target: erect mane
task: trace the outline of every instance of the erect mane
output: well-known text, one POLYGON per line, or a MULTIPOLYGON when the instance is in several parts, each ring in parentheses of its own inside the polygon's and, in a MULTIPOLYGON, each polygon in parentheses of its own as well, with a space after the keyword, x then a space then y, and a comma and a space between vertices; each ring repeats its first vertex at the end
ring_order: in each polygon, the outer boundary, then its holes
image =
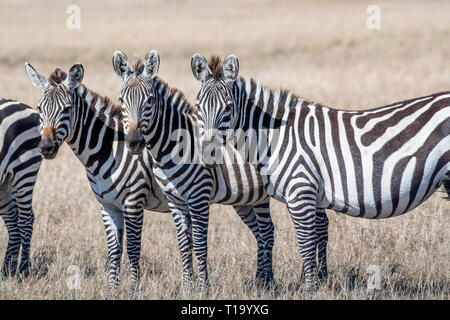
POLYGON ((48 82, 52 85, 56 85, 60 84, 66 79, 67 75, 61 68, 57 67, 49 76, 48 78, 48 82))
POLYGON ((220 56, 216 55, 212 55, 208 60, 208 67, 210 70, 214 79, 218 79, 221 75, 223 64, 223 62, 220 56))
POLYGON ((135 56, 132 66, 132 72, 137 75, 141 74, 144 68, 144 66, 142 60, 137 56, 135 56))
POLYGON ((195 113, 196 109, 189 103, 184 94, 182 91, 174 87, 172 87, 166 82, 160 78, 158 77, 157 79, 159 83, 154 85, 161 86, 165 89, 165 92, 161 92, 161 94, 165 94, 168 95, 169 99, 171 99, 176 96, 177 96, 177 100, 178 102, 182 101, 181 105, 177 102, 178 107, 178 111, 189 114, 191 114, 195 113))
POLYGON ((93 98, 91 102, 88 107, 93 111, 98 118, 104 122, 107 126, 120 131, 123 131, 121 120, 122 115, 121 110, 121 104, 115 104, 109 97, 101 95, 82 84, 79 86, 82 90, 82 98, 85 100, 88 94, 93 98), (96 103, 91 103, 94 99, 96 103))

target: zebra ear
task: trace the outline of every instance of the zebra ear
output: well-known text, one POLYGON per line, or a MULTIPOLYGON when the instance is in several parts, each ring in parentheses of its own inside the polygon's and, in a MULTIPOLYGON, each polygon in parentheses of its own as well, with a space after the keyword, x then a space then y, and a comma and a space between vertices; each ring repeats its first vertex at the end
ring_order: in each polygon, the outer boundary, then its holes
POLYGON ((232 82, 237 78, 239 70, 239 63, 237 57, 233 54, 228 56, 225 60, 223 64, 222 71, 221 77, 227 82, 232 82))
POLYGON ((115 51, 113 57, 112 61, 114 72, 124 80, 128 75, 130 70, 129 68, 128 59, 126 55, 123 52, 119 51, 115 51))
POLYGON ((82 80, 83 80, 84 74, 84 69, 82 65, 78 63, 72 66, 69 71, 69 74, 66 81, 67 86, 70 90, 75 89, 80 85, 82 80))
POLYGON ((153 78, 157 75, 159 68, 160 62, 160 58, 158 52, 155 50, 153 50, 146 54, 144 61, 144 65, 146 77, 153 78))
POLYGON ((44 90, 47 85, 47 80, 45 76, 41 73, 33 68, 33 66, 27 62, 25 64, 25 70, 29 78, 34 86, 39 89, 44 90))
POLYGON ((201 82, 205 81, 208 77, 209 76, 213 73, 209 70, 207 62, 204 56, 201 55, 197 53, 195 54, 194 54, 191 60, 191 66, 192 72, 195 78, 201 82))

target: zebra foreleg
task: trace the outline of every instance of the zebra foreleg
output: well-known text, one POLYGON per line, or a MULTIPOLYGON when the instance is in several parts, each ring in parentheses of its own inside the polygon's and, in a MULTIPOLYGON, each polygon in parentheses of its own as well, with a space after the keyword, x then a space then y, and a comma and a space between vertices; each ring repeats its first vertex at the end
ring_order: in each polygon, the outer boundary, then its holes
POLYGON ((14 191, 17 206, 18 210, 18 226, 20 231, 21 241, 21 261, 19 265, 19 274, 25 277, 29 275, 30 265, 29 261, 30 251, 30 245, 32 236, 34 220, 34 214, 32 208, 32 189, 26 188, 21 188, 21 189, 14 191))
POLYGON ((299 248, 303 263, 303 269, 305 277, 305 287, 307 291, 315 291, 318 287, 318 280, 316 258, 316 212, 315 201, 312 201, 310 193, 305 197, 300 196, 292 200, 287 203, 288 209, 294 224, 298 241, 299 248))
POLYGON ((141 210, 137 212, 133 212, 127 211, 124 217, 125 219, 127 253, 130 261, 132 271, 131 280, 130 296, 133 296, 139 284, 140 280, 140 268, 139 263, 141 247, 141 241, 143 218, 143 211, 141 210))
POLYGON ((254 236, 257 242, 257 266, 256 277, 257 279, 261 278, 264 270, 262 265, 264 260, 264 245, 261 239, 257 220, 255 212, 253 206, 233 206, 233 207, 238 215, 249 229, 250 229, 254 236))
POLYGON ((201 292, 209 287, 209 282, 207 266, 207 239, 209 215, 209 203, 208 199, 198 199, 197 197, 195 205, 189 205, 190 212, 192 221, 192 232, 193 246, 195 254, 197 259, 199 271, 198 278, 199 276, 199 288, 201 292))
POLYGON ((122 212, 117 212, 110 210, 106 211, 103 207, 102 210, 102 216, 105 228, 106 234, 108 251, 109 263, 109 271, 108 286, 105 297, 108 300, 114 292, 120 285, 120 264, 123 246, 123 222, 124 220, 122 212))
POLYGON ((260 242, 262 242, 263 251, 262 260, 260 264, 258 269, 262 268, 262 273, 260 273, 260 278, 264 284, 273 281, 272 253, 274 242, 274 226, 270 214, 270 199, 266 199, 268 200, 254 206, 254 208, 258 225, 260 242))
MULTIPOLYGON (((327 253, 328 231, 328 226, 329 222, 326 214, 324 209, 318 208, 316 211, 316 217, 315 221, 316 225, 316 245, 317 255, 318 275, 319 281, 323 282, 328 278, 327 261, 327 253)), ((305 277, 305 270, 303 265, 301 277, 302 281, 305 277)))
POLYGON ((318 273, 319 281, 326 281, 328 276, 327 261, 327 254, 328 232, 328 228, 329 222, 326 213, 324 209, 317 209, 316 214, 316 240, 317 246, 318 268, 318 273))
POLYGON ((176 229, 178 242, 182 263, 182 283, 184 294, 187 298, 189 296, 193 287, 193 271, 192 250, 193 246, 192 237, 192 225, 190 213, 186 205, 182 204, 176 204, 168 200, 168 203, 176 229))

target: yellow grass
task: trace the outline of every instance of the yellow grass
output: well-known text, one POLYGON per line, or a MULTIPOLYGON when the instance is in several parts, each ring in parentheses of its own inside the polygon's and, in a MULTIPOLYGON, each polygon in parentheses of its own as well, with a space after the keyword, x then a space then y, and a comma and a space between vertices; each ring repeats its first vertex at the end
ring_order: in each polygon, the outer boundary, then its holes
MULTIPOLYGON (((37 103, 40 92, 32 86, 25 74, 23 65, 26 60, 47 75, 57 66, 67 69, 75 62, 83 62, 85 69, 85 85, 116 100, 120 84, 112 69, 111 60, 114 50, 123 50, 131 57, 156 49, 161 55, 160 77, 185 92, 190 101, 194 101, 199 86, 190 72, 190 58, 193 53, 228 55, 233 52, 240 58, 240 74, 253 77, 270 86, 289 88, 301 96, 333 107, 353 109, 373 107, 427 94, 450 89, 450 2, 440 1, 347 1, 343 4, 333 1, 117 1, 76 1, 81 8, 81 30, 66 29, 66 8, 72 1, 30 1, 2 0, 0 4, 0 96, 13 98, 32 105, 37 103), (381 7, 381 30, 366 29, 366 8, 370 3, 381 7)), ((367 221, 329 212, 330 224, 329 255, 330 282, 313 295, 302 291, 299 279, 301 263, 292 222, 284 205, 273 200, 272 213, 275 226, 274 269, 276 286, 264 292, 252 284, 256 268, 256 241, 230 207, 214 205, 211 210, 209 234, 209 268, 211 279, 210 299, 449 299, 450 269, 450 205, 439 192, 418 208, 404 216, 382 221, 367 221), (373 265, 380 270, 381 289, 367 290, 368 268, 373 265)), ((55 160, 43 162, 34 196, 35 226, 32 242, 32 275, 25 280, 9 279, 0 282, 0 299, 100 299, 104 297, 107 281, 107 256, 105 235, 98 205, 89 188, 83 167, 65 145, 55 160), (82 269, 80 290, 70 290, 65 282, 71 277, 67 269, 72 264, 82 269)), ((181 299, 181 266, 173 223, 169 214, 146 212, 141 260, 143 278, 135 299, 181 299)), ((129 279, 128 261, 124 254, 121 288, 116 298, 128 299, 129 279)), ((0 224, 0 254, 5 254, 7 236, 5 226, 0 224)))

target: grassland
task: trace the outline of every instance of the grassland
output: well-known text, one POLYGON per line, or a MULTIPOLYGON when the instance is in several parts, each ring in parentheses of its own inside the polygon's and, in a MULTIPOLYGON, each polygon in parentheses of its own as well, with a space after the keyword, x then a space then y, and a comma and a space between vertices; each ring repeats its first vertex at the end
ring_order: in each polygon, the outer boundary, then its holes
MULTIPOLYGON (((445 1, 346 1, 342 4, 335 1, 106 1, 102 3, 83 0, 75 1, 81 7, 81 30, 69 30, 66 26, 68 1, 23 1, 3 0, 0 4, 0 96, 16 99, 35 106, 41 93, 32 86, 24 72, 24 62, 28 61, 47 75, 58 65, 68 70, 73 63, 80 62, 85 66, 85 85, 116 100, 121 80, 112 71, 111 60, 114 50, 121 49, 131 57, 135 54, 142 56, 151 49, 159 50, 161 58, 160 76, 174 86, 183 90, 190 101, 194 101, 199 86, 190 72, 190 58, 195 51, 206 55, 235 53, 240 58, 240 73, 257 79, 270 86, 287 88, 306 98, 337 108, 362 109, 450 89, 450 3, 445 1), (366 28, 367 8, 372 3, 381 8, 381 30, 370 30, 366 28)), ((450 299, 450 203, 442 198, 445 194, 437 193, 420 207, 404 216, 380 221, 361 220, 330 212, 329 266, 331 279, 314 294, 304 293, 299 279, 301 263, 292 222, 284 205, 273 200, 272 211, 275 228, 274 267, 276 286, 263 291, 252 283, 256 267, 256 241, 230 207, 214 205, 211 211, 209 235, 209 267, 212 287, 207 299, 450 299), (381 286, 377 291, 366 289, 372 266, 380 270, 381 286)), ((35 225, 32 243, 32 275, 22 281, 12 278, 0 282, 0 299, 103 299, 107 282, 107 255, 105 234, 98 205, 89 188, 83 167, 65 145, 55 160, 43 162, 34 195, 35 225), (81 271, 80 290, 70 290, 67 285, 69 265, 77 265, 81 271)), ((173 223, 169 214, 147 212, 145 216, 141 260, 143 278, 135 299, 177 299, 181 297, 181 266, 173 223)), ((127 258, 124 254, 121 289, 115 298, 127 300, 130 276, 127 258)), ((5 253, 7 236, 4 224, 0 224, 0 254, 5 253)))

